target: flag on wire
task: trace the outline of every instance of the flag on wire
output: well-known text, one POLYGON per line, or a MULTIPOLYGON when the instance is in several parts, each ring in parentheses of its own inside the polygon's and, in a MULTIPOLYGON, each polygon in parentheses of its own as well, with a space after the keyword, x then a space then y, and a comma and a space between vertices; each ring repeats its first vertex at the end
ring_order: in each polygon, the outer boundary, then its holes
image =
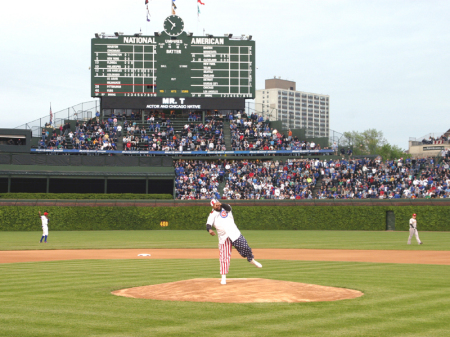
POLYGON ((149 0, 145 0, 146 9, 147 13, 146 14, 146 18, 147 22, 150 22, 150 17, 151 17, 148 6, 149 0))
POLYGON ((205 5, 206 4, 201 1, 201 0, 197 0, 198 14, 198 20, 200 16, 201 11, 200 13, 200 9, 199 4, 201 5, 205 5))
POLYGON ((53 115, 51 105, 50 103, 50 125, 53 125, 53 115))

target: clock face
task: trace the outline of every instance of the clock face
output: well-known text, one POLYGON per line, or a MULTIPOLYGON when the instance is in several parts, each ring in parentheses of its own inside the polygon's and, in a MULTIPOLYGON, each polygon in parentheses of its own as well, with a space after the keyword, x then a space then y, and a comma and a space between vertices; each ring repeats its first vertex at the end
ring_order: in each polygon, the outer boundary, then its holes
POLYGON ((164 31, 170 36, 177 36, 181 34, 183 32, 184 28, 184 22, 181 17, 180 17, 176 15, 171 15, 166 18, 164 22, 164 31))

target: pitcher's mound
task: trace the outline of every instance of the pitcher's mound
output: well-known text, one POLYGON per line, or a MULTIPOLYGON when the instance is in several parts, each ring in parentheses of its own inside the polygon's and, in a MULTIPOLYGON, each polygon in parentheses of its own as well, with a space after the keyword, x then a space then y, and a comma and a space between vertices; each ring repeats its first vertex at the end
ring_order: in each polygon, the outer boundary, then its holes
POLYGON ((209 279, 194 279, 168 283, 145 286, 119 290, 112 292, 115 295, 136 298, 175 301, 208 302, 229 303, 253 303, 276 302, 306 302, 333 301, 360 297, 364 294, 359 291, 348 289, 293 282, 256 278, 240 279, 227 279, 227 285, 220 285, 220 279, 207 278, 209 279))

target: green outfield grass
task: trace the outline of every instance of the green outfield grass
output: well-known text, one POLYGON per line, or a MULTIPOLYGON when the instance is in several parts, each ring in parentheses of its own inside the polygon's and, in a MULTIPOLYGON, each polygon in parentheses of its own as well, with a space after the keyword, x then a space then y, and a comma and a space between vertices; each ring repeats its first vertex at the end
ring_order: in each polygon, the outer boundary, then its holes
MULTIPOLYGON (((100 249, 123 248, 217 248, 217 238, 209 235, 206 231, 184 230, 172 231, 168 230, 152 231, 50 231, 47 245, 39 243, 42 232, 0 232, 0 250, 60 249, 100 249)), ((418 246, 414 237, 410 246, 405 245, 410 232, 349 231, 286 231, 250 230, 242 232, 250 244, 252 248, 298 248, 321 249, 371 249, 394 250, 398 249, 411 250, 450 250, 450 232, 418 232, 424 245, 418 246)))
MULTIPOLYGON (((220 292, 218 261, 214 259, 204 260, 86 260, 0 264, 0 336, 24 337, 49 336, 103 336, 107 337, 152 336, 381 336, 450 336, 450 266, 430 265, 261 260, 263 269, 255 268, 243 259, 232 259, 229 278, 257 277, 355 289, 363 292, 364 296, 356 299, 331 302, 301 303, 227 304, 159 301, 118 297, 111 294, 112 290, 197 278, 217 278, 217 287, 220 292)), ((217 237, 211 237, 204 231, 161 231, 50 232, 49 244, 38 244, 41 232, 0 232, 0 250, 20 249, 141 248, 217 248, 217 237)), ((407 232, 273 231, 243 231, 253 248, 304 248, 449 250, 450 233, 420 232, 424 245, 406 245, 407 232)))
POLYGON ((364 292, 364 296, 356 299, 332 302, 285 304, 225 304, 158 301, 117 297, 110 294, 112 290, 196 278, 218 277, 218 262, 213 260, 97 260, 93 261, 78 261, 7 264, 0 265, 0 336, 240 336, 450 336, 448 319, 450 312, 450 266, 323 262, 277 261, 263 261, 263 269, 254 268, 244 260, 233 260, 229 277, 258 277, 356 289, 364 292))

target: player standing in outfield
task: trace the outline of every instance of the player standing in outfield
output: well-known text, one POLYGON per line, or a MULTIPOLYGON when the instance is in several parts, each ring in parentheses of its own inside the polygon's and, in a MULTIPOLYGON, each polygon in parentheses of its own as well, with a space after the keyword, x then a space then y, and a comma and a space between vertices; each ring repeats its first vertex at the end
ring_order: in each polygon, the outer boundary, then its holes
POLYGON ((47 243, 48 231, 48 225, 49 221, 48 216, 48 212, 44 212, 44 215, 41 215, 41 213, 39 210, 39 215, 42 223, 42 227, 43 233, 41 238, 40 241, 41 244, 43 239, 46 240, 43 242, 47 243))
POLYGON ((261 264, 255 260, 252 251, 243 235, 241 234, 234 221, 231 205, 226 204, 222 204, 217 200, 213 199, 210 204, 213 208, 208 218, 206 226, 208 232, 214 237, 215 233, 212 229, 212 225, 216 228, 219 240, 220 264, 220 273, 222 276, 221 284, 226 284, 226 275, 228 274, 230 263, 232 246, 234 246, 242 257, 247 258, 247 260, 258 268, 262 268, 261 264))
POLYGON ((409 231, 409 236, 407 244, 411 244, 411 240, 414 234, 419 245, 423 244, 419 238, 418 232, 417 229, 417 225, 416 214, 413 214, 412 218, 410 219, 409 226, 410 226, 409 231))

